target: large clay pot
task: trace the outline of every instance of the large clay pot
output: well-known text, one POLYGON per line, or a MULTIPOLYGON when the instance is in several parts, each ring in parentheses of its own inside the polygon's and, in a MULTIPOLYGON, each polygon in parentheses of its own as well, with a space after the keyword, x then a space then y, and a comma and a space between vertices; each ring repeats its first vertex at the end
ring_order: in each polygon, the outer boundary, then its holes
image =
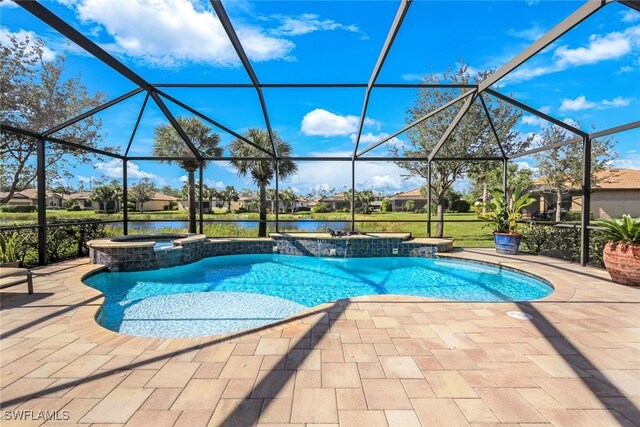
POLYGON ((511 255, 517 254, 522 237, 522 235, 520 234, 498 233, 494 233, 494 237, 495 245, 497 253, 511 255))
POLYGON ((640 244, 628 245, 620 243, 615 243, 610 241, 606 245, 603 252, 603 259, 606 267, 612 279, 616 283, 628 285, 640 286, 640 244))

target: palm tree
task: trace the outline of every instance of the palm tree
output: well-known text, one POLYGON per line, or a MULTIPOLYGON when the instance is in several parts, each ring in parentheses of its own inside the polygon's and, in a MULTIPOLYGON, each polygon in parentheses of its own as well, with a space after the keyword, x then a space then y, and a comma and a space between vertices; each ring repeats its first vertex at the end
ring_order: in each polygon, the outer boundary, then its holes
MULTIPOLYGON (((179 166, 187 172, 188 176, 189 233, 196 233, 195 173, 200 164, 186 144, 178 134, 172 125, 168 124, 157 127, 154 132, 154 138, 153 155, 160 158, 165 157, 195 157, 192 159, 175 161, 179 166)), ((211 132, 211 128, 205 125, 202 121, 195 117, 177 117, 176 119, 200 154, 205 157, 221 156, 223 151, 219 146, 220 138, 218 134, 211 132)), ((173 163, 173 160, 159 160, 162 162, 173 163)), ((206 161, 202 167, 207 166, 206 161)))
MULTIPOLYGON (((267 224, 266 223, 267 214, 266 210, 266 188, 275 176, 275 164, 274 159, 266 158, 263 160, 234 160, 230 162, 232 166, 236 168, 238 175, 242 177, 246 176, 250 174, 254 182, 259 188, 260 212, 259 237, 266 237, 267 224)), ((229 146, 233 157, 260 157, 265 154, 252 146, 236 138, 229 146)), ((250 128, 244 136, 259 146, 267 150, 271 150, 271 142, 269 137, 269 133, 265 130, 254 128, 250 128)), ((280 179, 284 179, 289 176, 297 172, 298 168, 294 162, 287 160, 279 161, 278 175, 280 179)), ((279 156, 288 157, 291 155, 292 149, 289 143, 280 139, 279 135, 273 132, 273 141, 279 156)))

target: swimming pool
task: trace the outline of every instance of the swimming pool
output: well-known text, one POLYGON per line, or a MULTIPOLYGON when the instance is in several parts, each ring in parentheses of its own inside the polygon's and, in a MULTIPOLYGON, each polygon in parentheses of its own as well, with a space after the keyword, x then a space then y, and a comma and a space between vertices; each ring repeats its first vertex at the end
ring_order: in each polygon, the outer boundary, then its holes
POLYGON ((102 272, 84 279, 86 284, 101 291, 106 298, 97 320, 103 327, 129 335, 157 337, 184 337, 226 333, 265 325, 290 316, 320 304, 346 298, 369 295, 407 295, 461 301, 522 301, 539 299, 551 293, 553 288, 541 280, 511 271, 477 263, 430 258, 323 258, 292 256, 273 254, 236 255, 207 258, 191 264, 165 269, 136 272, 102 272))

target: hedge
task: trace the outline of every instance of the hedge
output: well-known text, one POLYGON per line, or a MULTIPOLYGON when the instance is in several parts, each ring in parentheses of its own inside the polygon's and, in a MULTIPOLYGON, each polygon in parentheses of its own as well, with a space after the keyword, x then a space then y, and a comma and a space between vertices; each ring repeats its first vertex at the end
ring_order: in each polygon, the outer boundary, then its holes
MULTIPOLYGON (((51 226, 47 227, 46 242, 46 254, 47 262, 56 262, 64 259, 88 255, 88 248, 85 241, 94 238, 102 238, 106 236, 105 226, 99 219, 86 219, 82 221, 87 225, 73 225, 51 226)), ((1 234, 6 238, 15 237, 18 246, 16 251, 19 259, 28 265, 36 265, 38 258, 38 234, 37 221, 16 221, 2 224, 1 234), (32 225, 35 228, 15 230, 8 229, 12 227, 23 227, 32 225)), ((55 224, 76 223, 78 219, 66 219, 51 217, 50 221, 55 224)))

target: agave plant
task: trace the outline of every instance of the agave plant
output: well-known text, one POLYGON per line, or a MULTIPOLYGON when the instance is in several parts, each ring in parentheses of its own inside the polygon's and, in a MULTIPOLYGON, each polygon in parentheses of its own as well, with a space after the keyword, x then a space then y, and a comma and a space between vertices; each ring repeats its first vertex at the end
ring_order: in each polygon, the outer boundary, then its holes
POLYGON ((610 241, 616 244, 620 243, 630 245, 640 245, 640 218, 633 219, 630 215, 623 215, 622 219, 611 219, 598 222, 597 225, 604 228, 600 233, 599 237, 605 241, 610 241))
POLYGON ((491 191, 492 200, 486 204, 487 212, 482 218, 488 223, 487 225, 496 233, 516 234, 517 230, 517 222, 522 216, 521 210, 537 201, 527 193, 522 194, 522 188, 516 188, 512 193, 510 198, 507 198, 502 190, 496 189, 491 191))

